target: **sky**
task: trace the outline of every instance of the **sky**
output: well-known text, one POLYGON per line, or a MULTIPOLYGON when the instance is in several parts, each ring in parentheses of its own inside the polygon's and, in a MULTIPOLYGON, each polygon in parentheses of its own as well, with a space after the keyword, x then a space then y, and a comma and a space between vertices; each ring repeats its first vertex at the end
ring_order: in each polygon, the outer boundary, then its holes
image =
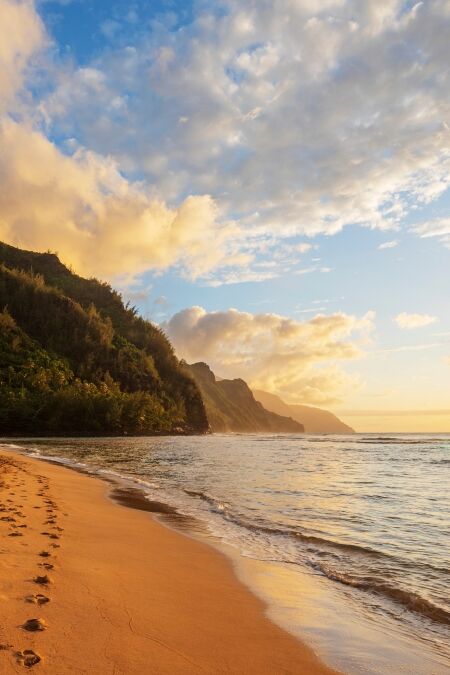
POLYGON ((99 0, 0 0, 0 239, 24 248, 55 251, 74 271, 109 281, 145 316, 163 327, 181 359, 206 361, 221 377, 242 377, 253 387, 277 393, 286 401, 327 407, 359 431, 450 431, 450 0, 411 2, 395 0, 222 0, 108 2, 99 0))

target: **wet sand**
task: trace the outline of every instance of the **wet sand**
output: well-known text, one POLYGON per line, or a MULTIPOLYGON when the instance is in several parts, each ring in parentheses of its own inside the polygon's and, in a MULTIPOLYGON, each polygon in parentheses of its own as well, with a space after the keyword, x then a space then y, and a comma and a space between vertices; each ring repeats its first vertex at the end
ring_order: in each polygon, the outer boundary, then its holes
POLYGON ((62 467, 9 452, 0 452, 0 668, 2 674, 30 672, 64 675, 68 673, 86 673, 94 675, 146 675, 194 673, 329 675, 334 672, 321 663, 310 649, 267 619, 264 606, 236 577, 227 558, 208 546, 166 528, 144 511, 130 509, 108 498, 109 486, 101 480, 62 467))

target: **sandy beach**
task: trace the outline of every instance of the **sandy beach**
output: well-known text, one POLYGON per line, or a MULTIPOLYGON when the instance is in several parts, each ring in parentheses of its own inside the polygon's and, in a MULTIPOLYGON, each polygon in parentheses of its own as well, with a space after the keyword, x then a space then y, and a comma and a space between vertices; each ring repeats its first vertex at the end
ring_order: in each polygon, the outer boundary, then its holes
POLYGON ((5 674, 31 671, 60 675, 75 673, 127 675, 190 673, 323 674, 335 672, 321 664, 312 651, 266 618, 263 604, 237 579, 227 558, 207 545, 184 536, 160 524, 147 513, 122 506, 108 498, 109 484, 63 467, 8 452, 0 452, 0 602, 0 672, 5 674))

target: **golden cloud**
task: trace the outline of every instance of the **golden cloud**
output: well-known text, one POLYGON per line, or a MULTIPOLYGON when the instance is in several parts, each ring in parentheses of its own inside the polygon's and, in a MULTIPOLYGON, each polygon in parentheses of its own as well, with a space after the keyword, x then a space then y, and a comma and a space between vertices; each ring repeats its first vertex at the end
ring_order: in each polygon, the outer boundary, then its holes
POLYGON ((56 250, 64 262, 72 264, 78 272, 111 277, 130 273, 137 274, 149 268, 160 269, 182 262, 193 276, 206 272, 226 257, 225 244, 235 230, 233 225, 218 224, 216 204, 209 196, 190 196, 177 208, 171 209, 163 202, 149 197, 139 184, 133 184, 123 178, 111 160, 81 149, 71 156, 65 156, 41 133, 11 120, 4 120, 0 127, 0 178, 2 185, 0 196, 0 238, 19 246, 40 250, 56 250))
POLYGON ((361 340, 373 327, 374 313, 370 312, 360 318, 341 313, 326 316, 319 315, 306 322, 301 322, 275 314, 253 314, 232 309, 219 312, 208 312, 201 307, 191 307, 176 314, 163 326, 180 356, 191 362, 201 360, 206 361, 218 375, 229 377, 241 377, 255 388, 268 390, 278 394, 293 402, 328 403, 335 401, 345 389, 356 384, 355 380, 340 369, 338 363, 358 358, 363 355, 361 340), (354 338, 355 334, 359 336, 359 343, 354 338))
POLYGON ((56 251, 63 261, 82 273, 109 277, 136 275, 148 269, 162 269, 179 264, 193 277, 204 274, 218 265, 242 264, 243 260, 226 245, 236 235, 236 226, 231 223, 218 223, 216 203, 207 195, 189 196, 174 209, 153 195, 144 184, 127 180, 112 159, 80 148, 72 154, 65 154, 53 144, 22 110, 20 121, 14 120, 5 112, 15 106, 29 59, 47 42, 44 29, 32 2, 0 0, 0 114, 0 179, 2 186, 0 194, 0 240, 25 248, 56 251))
POLYGON ((426 314, 410 313, 402 312, 395 317, 395 321, 400 328, 405 329, 412 329, 426 326, 434 323, 438 320, 437 317, 426 314))
POLYGON ((81 149, 71 156, 65 156, 42 134, 25 125, 5 119, 0 127, 0 178, 2 185, 0 196, 0 238, 16 245, 39 250, 56 250, 64 262, 72 264, 77 271, 109 277, 130 273, 137 274, 149 268, 160 269, 182 262, 194 276, 212 268, 225 258, 225 243, 233 232, 233 226, 218 224, 215 202, 208 196, 190 196, 177 208, 171 209, 163 202, 148 196, 141 185, 130 183, 121 175, 113 161, 81 149))
POLYGON ((31 2, 18 2, 14 0, 0 0, 0 113, 6 108, 22 85, 24 72, 31 56, 46 43, 45 32, 42 23, 31 2))

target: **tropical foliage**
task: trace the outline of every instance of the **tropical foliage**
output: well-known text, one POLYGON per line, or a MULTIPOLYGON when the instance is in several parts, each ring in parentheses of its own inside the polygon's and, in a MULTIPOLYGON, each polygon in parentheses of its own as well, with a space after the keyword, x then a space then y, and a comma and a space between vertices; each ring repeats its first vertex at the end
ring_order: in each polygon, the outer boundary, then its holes
POLYGON ((135 309, 124 305, 121 296, 107 285, 94 279, 86 280, 72 273, 52 254, 40 254, 23 251, 0 243, 0 434, 143 434, 181 432, 205 432, 208 427, 204 406, 197 385, 180 365, 167 338, 160 329, 138 316, 135 309))

